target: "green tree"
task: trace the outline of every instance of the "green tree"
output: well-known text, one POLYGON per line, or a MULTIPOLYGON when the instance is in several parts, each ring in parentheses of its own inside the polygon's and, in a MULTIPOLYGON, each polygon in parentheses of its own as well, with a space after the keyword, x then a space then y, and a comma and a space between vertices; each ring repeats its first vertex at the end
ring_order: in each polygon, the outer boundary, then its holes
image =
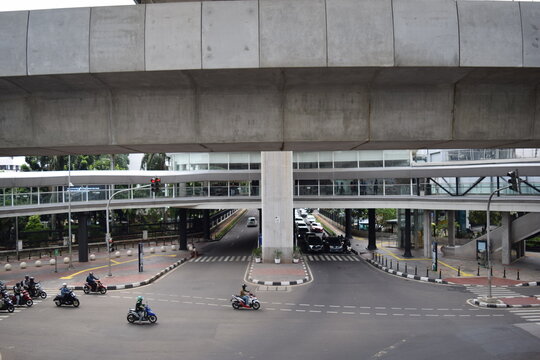
POLYGON ((169 170, 167 165, 169 158, 165 153, 145 153, 141 162, 141 170, 169 170))
MULTIPOLYGON (((474 226, 487 226, 487 211, 469 211, 469 222, 474 226)), ((490 221, 491 225, 500 225, 502 217, 500 212, 490 211, 490 221)))
POLYGON ((26 230, 24 231, 41 231, 46 229, 46 227, 41 223, 39 215, 33 215, 29 217, 29 218, 24 229, 26 230))
POLYGON ((376 219, 377 223, 384 226, 387 220, 396 219, 397 217, 397 210, 395 209, 376 209, 376 219))

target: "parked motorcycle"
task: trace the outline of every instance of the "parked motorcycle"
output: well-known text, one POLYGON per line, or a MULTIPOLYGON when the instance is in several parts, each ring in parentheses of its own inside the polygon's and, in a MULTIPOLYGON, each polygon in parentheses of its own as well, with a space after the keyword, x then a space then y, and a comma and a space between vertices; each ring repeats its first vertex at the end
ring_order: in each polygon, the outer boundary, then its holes
POLYGON ((249 295, 250 301, 249 305, 245 304, 244 299, 241 297, 236 295, 232 295, 231 301, 232 303, 232 307, 237 310, 243 308, 258 310, 261 306, 260 303, 257 298, 254 294, 250 293, 249 295))
POLYGON ((6 310, 11 313, 14 312, 15 309, 13 304, 9 297, 5 297, 2 299, 0 299, 0 310, 6 310))
POLYGON ((30 307, 33 305, 33 301, 29 294, 27 290, 22 290, 18 302, 16 295, 12 294, 9 295, 10 300, 11 300, 13 305, 16 306, 25 306, 30 307))
POLYGON ((96 280, 96 284, 94 289, 92 289, 92 286, 86 282, 83 288, 84 293, 87 294, 91 293, 92 292, 97 293, 104 294, 108 291, 107 290, 106 286, 103 285, 100 280, 96 280))
MULTIPOLYGON (((157 321, 157 316, 156 314, 152 312, 151 308, 146 304, 145 305, 145 309, 144 314, 141 320, 142 321, 148 321, 153 324, 157 321)), ((139 317, 135 309, 129 309, 127 316, 127 320, 129 323, 133 323, 138 320, 139 320, 139 317)))
POLYGON ((32 298, 39 298, 44 299, 47 297, 47 293, 43 290, 41 284, 38 282, 36 282, 33 289, 28 289, 29 293, 32 298))
POLYGON ((65 298, 62 294, 58 294, 54 299, 54 303, 59 307, 62 305, 72 305, 75 307, 79 307, 80 303, 75 294, 71 291, 65 298))

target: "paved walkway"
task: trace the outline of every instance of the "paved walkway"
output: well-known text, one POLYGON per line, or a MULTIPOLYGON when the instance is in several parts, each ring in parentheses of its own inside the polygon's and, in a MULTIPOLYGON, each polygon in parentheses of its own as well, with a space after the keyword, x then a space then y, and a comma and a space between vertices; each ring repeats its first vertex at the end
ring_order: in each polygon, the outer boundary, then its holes
MULTIPOLYGON (((25 275, 33 276, 46 289, 58 289, 64 281, 71 287, 83 286, 87 275, 91 270, 108 288, 121 287, 128 284, 139 283, 149 279, 183 259, 189 259, 192 255, 187 251, 172 250, 170 246, 165 246, 165 251, 161 252, 161 247, 154 247, 155 252, 151 254, 150 247, 144 248, 143 272, 138 272, 138 254, 136 249, 132 249, 132 256, 126 255, 129 249, 121 250, 120 257, 111 256, 110 269, 112 276, 108 277, 109 269, 109 258, 107 252, 95 253, 96 260, 83 263, 73 261, 73 268, 68 270, 68 265, 61 263, 57 264, 57 273, 54 265, 49 265, 49 257, 40 258, 43 264, 40 268, 35 266, 36 257, 27 261, 28 266, 25 270, 20 268, 19 263, 14 263, 12 271, 6 271, 1 267, 0 272, 0 280, 11 286, 24 279, 25 275)), ((78 258, 76 252, 73 257, 74 261, 78 258)), ((58 257, 57 260, 62 261, 63 257, 58 257)))
POLYGON ((287 264, 283 263, 278 264, 272 263, 258 263, 252 261, 246 280, 256 284, 270 286, 285 286, 302 284, 310 281, 311 277, 308 269, 303 259, 298 263, 287 264))

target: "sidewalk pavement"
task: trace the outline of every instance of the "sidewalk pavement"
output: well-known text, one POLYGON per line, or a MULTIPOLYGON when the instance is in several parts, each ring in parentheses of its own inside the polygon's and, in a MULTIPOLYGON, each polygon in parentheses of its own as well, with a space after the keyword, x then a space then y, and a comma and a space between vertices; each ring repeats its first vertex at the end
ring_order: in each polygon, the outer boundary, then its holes
POLYGON ((88 274, 91 270, 102 282, 110 290, 140 286, 145 285, 154 281, 165 273, 191 258, 191 252, 187 251, 172 250, 172 246, 164 246, 166 251, 162 252, 162 247, 154 247, 155 253, 151 253, 150 247, 144 247, 143 272, 138 272, 138 249, 126 249, 120 251, 120 257, 116 257, 114 253, 111 253, 110 269, 112 276, 108 277, 109 269, 109 257, 107 252, 95 253, 97 259, 79 264, 77 252, 73 254, 73 268, 69 270, 67 265, 62 262, 63 257, 58 257, 57 272, 54 265, 49 265, 49 257, 27 259, 27 269, 21 269, 18 264, 13 264, 13 269, 9 271, 0 268, 0 279, 10 287, 23 280, 25 275, 33 277, 42 284, 43 289, 59 289, 64 282, 76 290, 81 290, 88 274), (35 260, 41 260, 43 265, 39 267, 35 266, 35 260), (132 250, 132 256, 127 255, 127 250, 132 250))
MULTIPOLYGON (((412 258, 405 258, 403 254, 404 250, 396 247, 396 242, 391 240, 383 240, 377 241, 377 251, 367 251, 368 239, 357 237, 351 240, 352 248, 360 254, 365 260, 387 272, 411 279, 446 284, 454 284, 466 286, 488 286, 488 269, 478 265, 476 260, 446 257, 439 250, 438 255, 437 271, 432 271, 432 259, 424 257, 422 249, 411 249, 412 258)), ((501 287, 518 286, 540 286, 540 254, 527 252, 525 257, 520 259, 508 266, 504 266, 499 263, 493 264, 492 275, 492 285, 501 287)), ((477 305, 492 307, 521 307, 540 306, 540 300, 534 297, 516 297, 514 298, 499 298, 499 306, 493 306, 477 299, 477 305)), ((337 228, 327 219, 319 214, 319 219, 337 233, 344 235, 343 231, 337 228)))

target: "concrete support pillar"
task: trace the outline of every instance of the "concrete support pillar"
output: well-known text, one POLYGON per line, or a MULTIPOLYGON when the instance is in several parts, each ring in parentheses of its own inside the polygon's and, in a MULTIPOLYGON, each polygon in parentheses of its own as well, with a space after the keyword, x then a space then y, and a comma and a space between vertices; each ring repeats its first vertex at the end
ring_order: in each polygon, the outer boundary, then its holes
POLYGON ((262 209, 258 209, 258 213, 259 217, 258 219, 259 225, 259 234, 262 234, 262 209))
POLYGON ((187 214, 188 210, 184 208, 180 208, 179 211, 179 222, 178 226, 179 236, 179 249, 182 250, 187 250, 187 214))
POLYGON ((293 184, 292 151, 284 151, 282 152, 261 152, 261 191, 262 213, 262 228, 263 242, 262 247, 263 261, 269 262, 273 261, 275 249, 282 251, 281 262, 292 262, 293 238, 293 217, 290 215, 293 208, 293 184))
POLYGON ((404 243, 404 252, 403 257, 407 258, 411 258, 412 257, 411 250, 411 210, 409 209, 405 209, 405 227, 404 232, 405 230, 404 243))
POLYGON ((78 213, 77 218, 78 216, 78 221, 79 225, 77 234, 78 246, 78 254, 79 262, 88 262, 88 228, 87 226, 89 214, 86 212, 82 213, 78 213))
POLYGON ((455 211, 449 209, 446 213, 447 217, 448 229, 448 245, 451 246, 455 246, 455 211))
POLYGON ((368 245, 367 249, 372 251, 377 250, 376 241, 376 214, 375 209, 368 209, 368 245))
POLYGON ((432 240, 431 221, 431 211, 429 210, 424 210, 423 215, 423 237, 424 253, 424 257, 429 258, 431 257, 431 244, 432 240))
POLYGON ((203 239, 206 240, 210 240, 211 234, 210 230, 211 226, 210 221, 210 210, 208 209, 204 209, 203 212, 203 239))
POLYGON ((348 239, 352 239, 352 209, 345 209, 345 238, 348 239))
POLYGON ((501 241, 502 239, 502 248, 501 259, 503 265, 510 265, 512 261, 511 254, 512 245, 511 232, 511 217, 509 212, 501 212, 502 218, 502 232, 503 230, 501 241))

